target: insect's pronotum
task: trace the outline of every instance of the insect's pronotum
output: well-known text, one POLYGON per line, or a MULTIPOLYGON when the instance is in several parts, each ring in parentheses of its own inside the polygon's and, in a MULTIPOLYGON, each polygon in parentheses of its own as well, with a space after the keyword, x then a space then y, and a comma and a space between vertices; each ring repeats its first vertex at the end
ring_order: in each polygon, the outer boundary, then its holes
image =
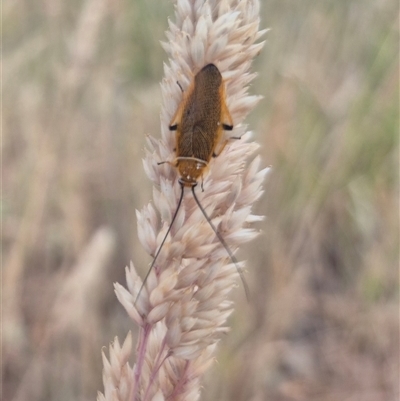
POLYGON ((249 298, 249 291, 242 272, 237 260, 203 208, 198 199, 194 190, 200 179, 202 180, 212 157, 217 157, 223 150, 229 139, 223 140, 223 130, 233 130, 233 122, 226 104, 225 89, 223 79, 219 70, 214 64, 207 64, 195 76, 193 81, 183 96, 183 99, 170 123, 169 129, 176 132, 176 159, 172 162, 161 162, 157 164, 169 163, 177 169, 180 176, 179 181, 181 192, 177 207, 168 229, 147 273, 137 296, 137 300, 157 259, 175 220, 183 200, 185 186, 189 187, 198 206, 219 240, 222 244, 235 265, 243 283, 247 298, 249 298))

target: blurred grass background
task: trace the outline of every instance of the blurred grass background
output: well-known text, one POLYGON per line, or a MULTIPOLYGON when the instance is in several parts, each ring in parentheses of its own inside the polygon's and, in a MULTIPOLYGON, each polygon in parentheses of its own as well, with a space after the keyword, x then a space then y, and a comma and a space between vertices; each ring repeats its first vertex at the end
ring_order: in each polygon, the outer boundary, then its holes
MULTIPOLYGON (((247 260, 249 284, 254 298, 247 304, 241 288, 235 290, 237 309, 231 320, 232 332, 220 344, 217 362, 204 379, 203 400, 336 401, 393 401, 399 399, 399 238, 398 141, 399 113, 398 2, 391 0, 263 0, 262 5, 262 28, 270 26, 266 45, 253 66, 259 75, 250 90, 265 97, 248 120, 260 145, 264 164, 274 166, 265 184, 266 192, 255 211, 266 216, 259 239, 241 250, 240 257, 247 260)), ((93 400, 101 389, 101 351, 117 334, 122 341, 129 330, 137 332, 113 294, 113 282, 125 283, 124 268, 131 260, 144 272, 150 260, 137 242, 135 211, 151 200, 152 188, 141 167, 146 133, 159 136, 160 88, 162 65, 167 59, 159 43, 173 14, 172 0, 103 0, 41 1, 15 0, 3 2, 3 27, 2 256, 3 272, 2 295, 2 400, 93 400)))

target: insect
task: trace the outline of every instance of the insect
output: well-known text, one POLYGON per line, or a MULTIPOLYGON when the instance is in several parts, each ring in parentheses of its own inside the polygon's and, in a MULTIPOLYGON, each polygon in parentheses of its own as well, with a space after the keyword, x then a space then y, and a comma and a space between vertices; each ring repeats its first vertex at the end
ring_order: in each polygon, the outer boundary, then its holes
POLYGON ((200 179, 203 190, 203 178, 212 157, 217 157, 223 150, 229 140, 222 140, 224 130, 229 131, 233 129, 233 122, 225 101, 225 89, 223 79, 219 70, 214 64, 207 64, 196 74, 192 83, 184 94, 183 99, 169 125, 169 129, 176 132, 176 159, 172 162, 165 161, 157 164, 169 163, 177 169, 180 176, 179 181, 181 192, 176 209, 168 229, 147 273, 136 299, 138 299, 141 291, 158 257, 172 227, 182 203, 185 187, 190 188, 194 198, 205 218, 235 265, 243 283, 247 298, 249 298, 249 291, 242 272, 237 260, 203 208, 196 195, 195 189, 200 179))

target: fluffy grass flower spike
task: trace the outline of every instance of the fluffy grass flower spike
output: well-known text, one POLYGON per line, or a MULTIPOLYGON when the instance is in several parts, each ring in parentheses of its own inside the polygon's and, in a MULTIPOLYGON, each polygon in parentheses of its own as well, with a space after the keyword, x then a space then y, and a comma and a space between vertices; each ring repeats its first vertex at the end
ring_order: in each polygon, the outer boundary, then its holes
POLYGON ((224 132, 220 142, 226 145, 217 157, 211 159, 202 178, 203 191, 197 186, 196 196, 213 224, 233 254, 241 243, 251 240, 258 234, 250 225, 262 218, 251 213, 252 204, 262 195, 262 185, 267 169, 259 171, 260 158, 253 156, 259 145, 249 140, 251 136, 242 121, 261 98, 247 94, 247 86, 255 75, 249 72, 252 60, 261 50, 263 43, 255 43, 266 31, 259 31, 259 0, 225 0, 220 1, 178 0, 176 4, 175 22, 169 21, 168 42, 162 44, 169 56, 169 63, 164 66, 164 77, 162 84, 161 141, 149 136, 144 166, 146 173, 154 183, 153 204, 147 205, 141 212, 137 212, 139 238, 146 251, 154 257, 165 237, 165 241, 144 285, 132 264, 126 271, 128 290, 116 283, 115 290, 118 298, 130 316, 140 327, 136 362, 132 370, 129 366, 126 356, 131 346, 130 336, 121 348, 117 340, 110 349, 110 362, 104 357, 104 380, 105 394, 99 394, 98 401, 198 400, 200 393, 200 380, 203 373, 211 364, 216 345, 222 334, 228 331, 226 321, 234 308, 227 296, 237 281, 238 271, 218 237, 208 223, 190 191, 184 191, 181 208, 169 230, 181 193, 180 174, 173 164, 176 157, 176 135, 170 128, 170 124, 195 77, 204 66, 212 64, 221 72, 226 105, 233 123, 233 130, 224 132), (161 218, 161 225, 157 216, 157 210, 161 218), (238 137, 242 140, 228 139, 238 137))

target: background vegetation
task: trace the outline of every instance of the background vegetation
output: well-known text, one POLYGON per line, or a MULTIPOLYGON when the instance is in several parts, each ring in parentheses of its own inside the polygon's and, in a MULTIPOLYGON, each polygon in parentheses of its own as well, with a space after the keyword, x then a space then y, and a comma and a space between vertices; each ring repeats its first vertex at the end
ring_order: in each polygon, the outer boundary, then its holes
MULTIPOLYGON (((264 164, 274 166, 256 211, 267 216, 257 241, 241 250, 239 257, 247 260, 252 301, 247 304, 241 287, 235 291, 237 310, 231 320, 232 332, 220 344, 218 360, 204 380, 203 400, 334 401, 390 401, 399 400, 399 324, 398 139, 399 117, 398 1, 390 0, 263 0, 262 5, 262 27, 271 27, 265 46, 253 67, 260 74, 250 91, 265 97, 248 120, 261 147, 264 164)), ((136 329, 114 296, 112 282, 125 283, 124 268, 131 260, 144 272, 150 260, 137 242, 135 211, 150 201, 152 189, 141 165, 146 133, 159 136, 160 82, 166 56, 159 45, 174 7, 171 0, 49 0, 43 1, 15 0, 3 2, 2 215, 3 313, 2 400, 93 400, 101 386, 101 346, 136 329)))

